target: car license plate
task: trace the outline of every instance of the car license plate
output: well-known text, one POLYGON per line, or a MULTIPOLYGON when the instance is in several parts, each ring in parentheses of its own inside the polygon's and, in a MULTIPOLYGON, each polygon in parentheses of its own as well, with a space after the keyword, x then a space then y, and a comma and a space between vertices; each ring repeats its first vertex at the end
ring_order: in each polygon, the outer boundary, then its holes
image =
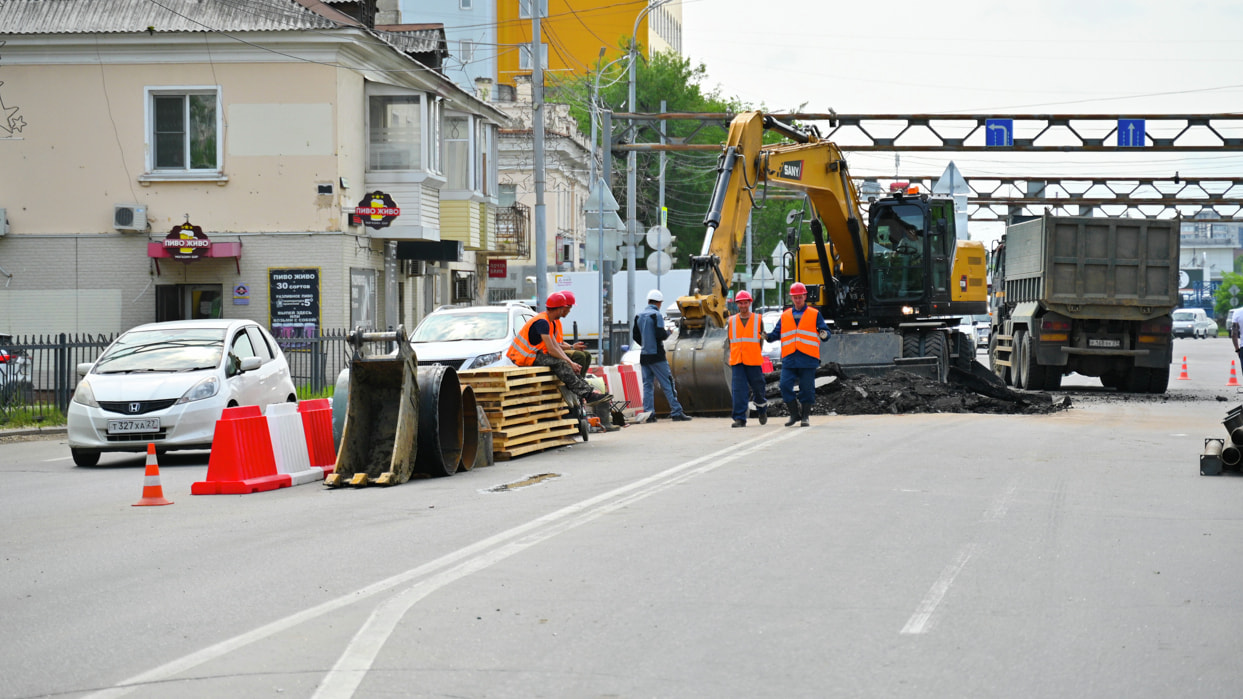
POLYGON ((1117 339, 1089 339, 1088 344, 1090 348, 1121 348, 1121 341, 1117 339))
POLYGON ((160 422, 159 418, 149 418, 145 419, 108 420, 108 434, 143 433, 157 432, 160 428, 160 422))

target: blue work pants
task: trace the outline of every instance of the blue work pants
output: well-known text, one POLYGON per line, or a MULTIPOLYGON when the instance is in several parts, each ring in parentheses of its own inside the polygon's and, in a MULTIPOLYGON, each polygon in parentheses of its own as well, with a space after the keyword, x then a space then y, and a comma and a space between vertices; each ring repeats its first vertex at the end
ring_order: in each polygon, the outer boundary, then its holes
POLYGON ((798 398, 802 403, 810 405, 815 402, 815 367, 803 368, 793 368, 783 364, 779 384, 783 400, 787 406, 792 406, 796 400, 795 389, 796 383, 799 389, 798 398))
POLYGON ((654 413, 655 409, 654 388, 654 380, 658 381, 669 405, 672 416, 683 414, 683 409, 677 399, 668 361, 651 364, 640 364, 641 368, 643 388, 643 410, 647 413, 654 413))
POLYGON ((732 416, 734 420, 746 421, 748 417, 748 402, 749 396, 754 402, 758 412, 765 412, 767 407, 765 395, 765 386, 762 367, 738 363, 732 366, 731 392, 732 396, 732 416))

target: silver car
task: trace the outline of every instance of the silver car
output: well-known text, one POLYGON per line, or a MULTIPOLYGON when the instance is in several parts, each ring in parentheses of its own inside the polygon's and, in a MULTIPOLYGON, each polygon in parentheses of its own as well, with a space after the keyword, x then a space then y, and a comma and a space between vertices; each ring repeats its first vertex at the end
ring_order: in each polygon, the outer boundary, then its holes
POLYGON ((296 402, 296 392, 284 354, 268 331, 254 321, 218 319, 154 323, 136 327, 119 336, 93 364, 78 365, 82 378, 75 391, 67 415, 69 445, 74 462, 81 467, 97 465, 102 451, 145 451, 149 442, 161 450, 211 448, 216 423, 225 407, 255 405, 264 408, 271 403, 296 402))

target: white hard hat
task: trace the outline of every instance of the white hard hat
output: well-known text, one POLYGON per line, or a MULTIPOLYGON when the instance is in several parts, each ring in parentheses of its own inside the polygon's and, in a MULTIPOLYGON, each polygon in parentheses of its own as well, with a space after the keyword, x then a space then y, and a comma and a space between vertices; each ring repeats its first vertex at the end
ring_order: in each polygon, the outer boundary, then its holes
POLYGON ((663 302, 663 295, 661 291, 657 289, 652 289, 647 295, 647 301, 654 301, 658 303, 663 302))

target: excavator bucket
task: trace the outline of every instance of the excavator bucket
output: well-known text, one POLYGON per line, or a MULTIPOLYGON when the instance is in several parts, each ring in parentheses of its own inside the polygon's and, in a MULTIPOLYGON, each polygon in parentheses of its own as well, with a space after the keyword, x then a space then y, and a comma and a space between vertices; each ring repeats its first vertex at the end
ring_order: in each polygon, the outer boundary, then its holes
POLYGON ((667 347, 667 355, 679 401, 686 412, 695 415, 729 415, 732 411, 731 382, 731 370, 728 360, 728 331, 724 328, 707 325, 695 333, 679 334, 671 349, 667 347))
POLYGON ((327 487, 379 485, 397 485, 405 482, 414 474, 419 420, 419 394, 416 356, 401 326, 395 332, 367 333, 356 331, 348 337, 354 349, 348 376, 338 380, 334 401, 348 400, 334 471, 324 480, 327 487), (367 355, 366 348, 384 347, 388 353, 367 355), (345 385, 345 396, 339 389, 345 385), (389 349, 395 343, 396 351, 389 349))

